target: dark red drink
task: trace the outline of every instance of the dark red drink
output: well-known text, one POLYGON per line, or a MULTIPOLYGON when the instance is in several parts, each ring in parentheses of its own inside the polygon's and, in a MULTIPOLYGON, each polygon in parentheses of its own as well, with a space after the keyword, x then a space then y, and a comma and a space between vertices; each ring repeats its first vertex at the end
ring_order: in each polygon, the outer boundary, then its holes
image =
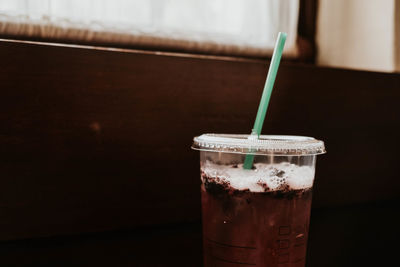
POLYGON ((204 253, 204 267, 223 266, 304 267, 305 261, 312 196, 312 189, 315 176, 316 155, 325 153, 324 143, 313 138, 297 136, 265 136, 217 134, 205 134, 194 138, 193 149, 200 150, 202 213, 204 253))
POLYGON ((276 191, 258 192, 251 192, 247 190, 236 190, 226 183, 215 182, 215 177, 207 177, 203 172, 201 189, 202 199, 203 233, 204 251, 204 266, 265 266, 272 267, 277 266, 281 267, 304 266, 305 262, 306 249, 312 194, 311 188, 296 190, 292 190, 287 187, 276 191))

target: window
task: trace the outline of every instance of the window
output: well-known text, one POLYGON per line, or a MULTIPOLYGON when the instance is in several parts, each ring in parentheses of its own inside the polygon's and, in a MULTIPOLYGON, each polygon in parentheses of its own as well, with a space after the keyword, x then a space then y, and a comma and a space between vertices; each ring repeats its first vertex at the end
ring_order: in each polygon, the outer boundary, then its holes
POLYGON ((284 31, 288 33, 288 39, 286 45, 286 56, 296 56, 296 43, 299 8, 299 0, 232 0, 228 1, 222 0, 154 0, 150 1, 134 0, 119 0, 115 1, 103 0, 96 1, 60 0, 8 0, 1 3, 0 10, 0 27, 2 35, 15 36, 15 35, 51 39, 82 41, 88 43, 102 43, 148 47, 174 48, 189 51, 235 55, 266 56, 271 54, 278 31, 284 31))
POLYGON ((317 64, 326 66, 388 72, 400 72, 400 41, 400 1, 390 0, 383 1, 365 0, 338 0, 336 1, 324 0, 319 1, 317 36, 316 34, 316 40, 318 44, 318 49, 317 64))

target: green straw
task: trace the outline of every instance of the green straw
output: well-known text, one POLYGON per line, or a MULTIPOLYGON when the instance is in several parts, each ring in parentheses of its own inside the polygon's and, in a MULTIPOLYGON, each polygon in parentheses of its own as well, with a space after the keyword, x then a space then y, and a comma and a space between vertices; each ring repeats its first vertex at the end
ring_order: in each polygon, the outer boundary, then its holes
MULTIPOLYGON (((276 42, 268 73, 259 106, 255 122, 252 130, 251 137, 258 139, 261 133, 264 121, 267 111, 275 80, 279 66, 287 34, 282 32, 279 32, 276 42)), ((245 169, 251 169, 253 165, 254 158, 254 154, 247 154, 245 160, 243 167, 245 169)))

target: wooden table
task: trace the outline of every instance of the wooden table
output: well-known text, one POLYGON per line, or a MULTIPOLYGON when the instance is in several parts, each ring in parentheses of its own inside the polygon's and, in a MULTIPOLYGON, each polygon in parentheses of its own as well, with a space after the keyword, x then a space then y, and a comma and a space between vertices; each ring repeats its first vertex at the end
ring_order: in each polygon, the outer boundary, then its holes
MULTIPOLYGON (((65 236, 4 242, 0 242, 0 266, 115 266, 202 266, 201 222, 189 222, 178 224, 163 225, 126 230, 70 236, 65 236)), ((398 241, 400 237, 400 217, 399 209, 400 201, 394 201, 375 204, 354 205, 350 207, 315 209, 312 213, 307 261, 307 267, 378 266, 389 266, 390 261, 396 262, 398 255, 398 241)))
MULTIPOLYGON (((193 136, 206 132, 229 133, 248 133, 251 128, 264 82, 268 64, 267 60, 144 51, 123 49, 0 40, 0 266, 202 266, 198 153, 190 150, 193 136)), ((328 154, 318 157, 308 255, 308 266, 382 266, 390 259, 397 261, 399 233, 400 182, 398 169, 399 133, 395 130, 400 123, 400 74, 324 68, 313 65, 285 61, 281 64, 264 129, 266 134, 288 134, 312 136, 326 141, 328 154)))

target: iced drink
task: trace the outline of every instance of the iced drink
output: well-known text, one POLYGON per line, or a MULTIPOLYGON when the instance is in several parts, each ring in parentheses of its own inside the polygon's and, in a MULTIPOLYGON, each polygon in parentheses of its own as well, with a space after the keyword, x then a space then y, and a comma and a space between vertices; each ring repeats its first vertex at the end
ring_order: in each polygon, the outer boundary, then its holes
MULTIPOLYGON (((249 141, 241 139, 242 144, 238 147, 223 143, 215 146, 205 142, 197 147, 205 146, 201 152, 201 185, 204 261, 204 266, 256 266, 279 267, 305 266, 305 261, 312 196, 312 188, 315 170, 315 155, 323 152, 323 145, 309 150, 292 150, 288 142, 280 139, 284 143, 273 148, 268 148, 268 141, 264 142, 264 147, 258 148, 249 141), (242 167, 246 151, 256 153, 253 169, 247 170, 242 167), (293 152, 287 156, 286 148, 293 152)), ((305 141, 300 137, 300 141, 290 139, 289 142, 300 143, 305 141)))

